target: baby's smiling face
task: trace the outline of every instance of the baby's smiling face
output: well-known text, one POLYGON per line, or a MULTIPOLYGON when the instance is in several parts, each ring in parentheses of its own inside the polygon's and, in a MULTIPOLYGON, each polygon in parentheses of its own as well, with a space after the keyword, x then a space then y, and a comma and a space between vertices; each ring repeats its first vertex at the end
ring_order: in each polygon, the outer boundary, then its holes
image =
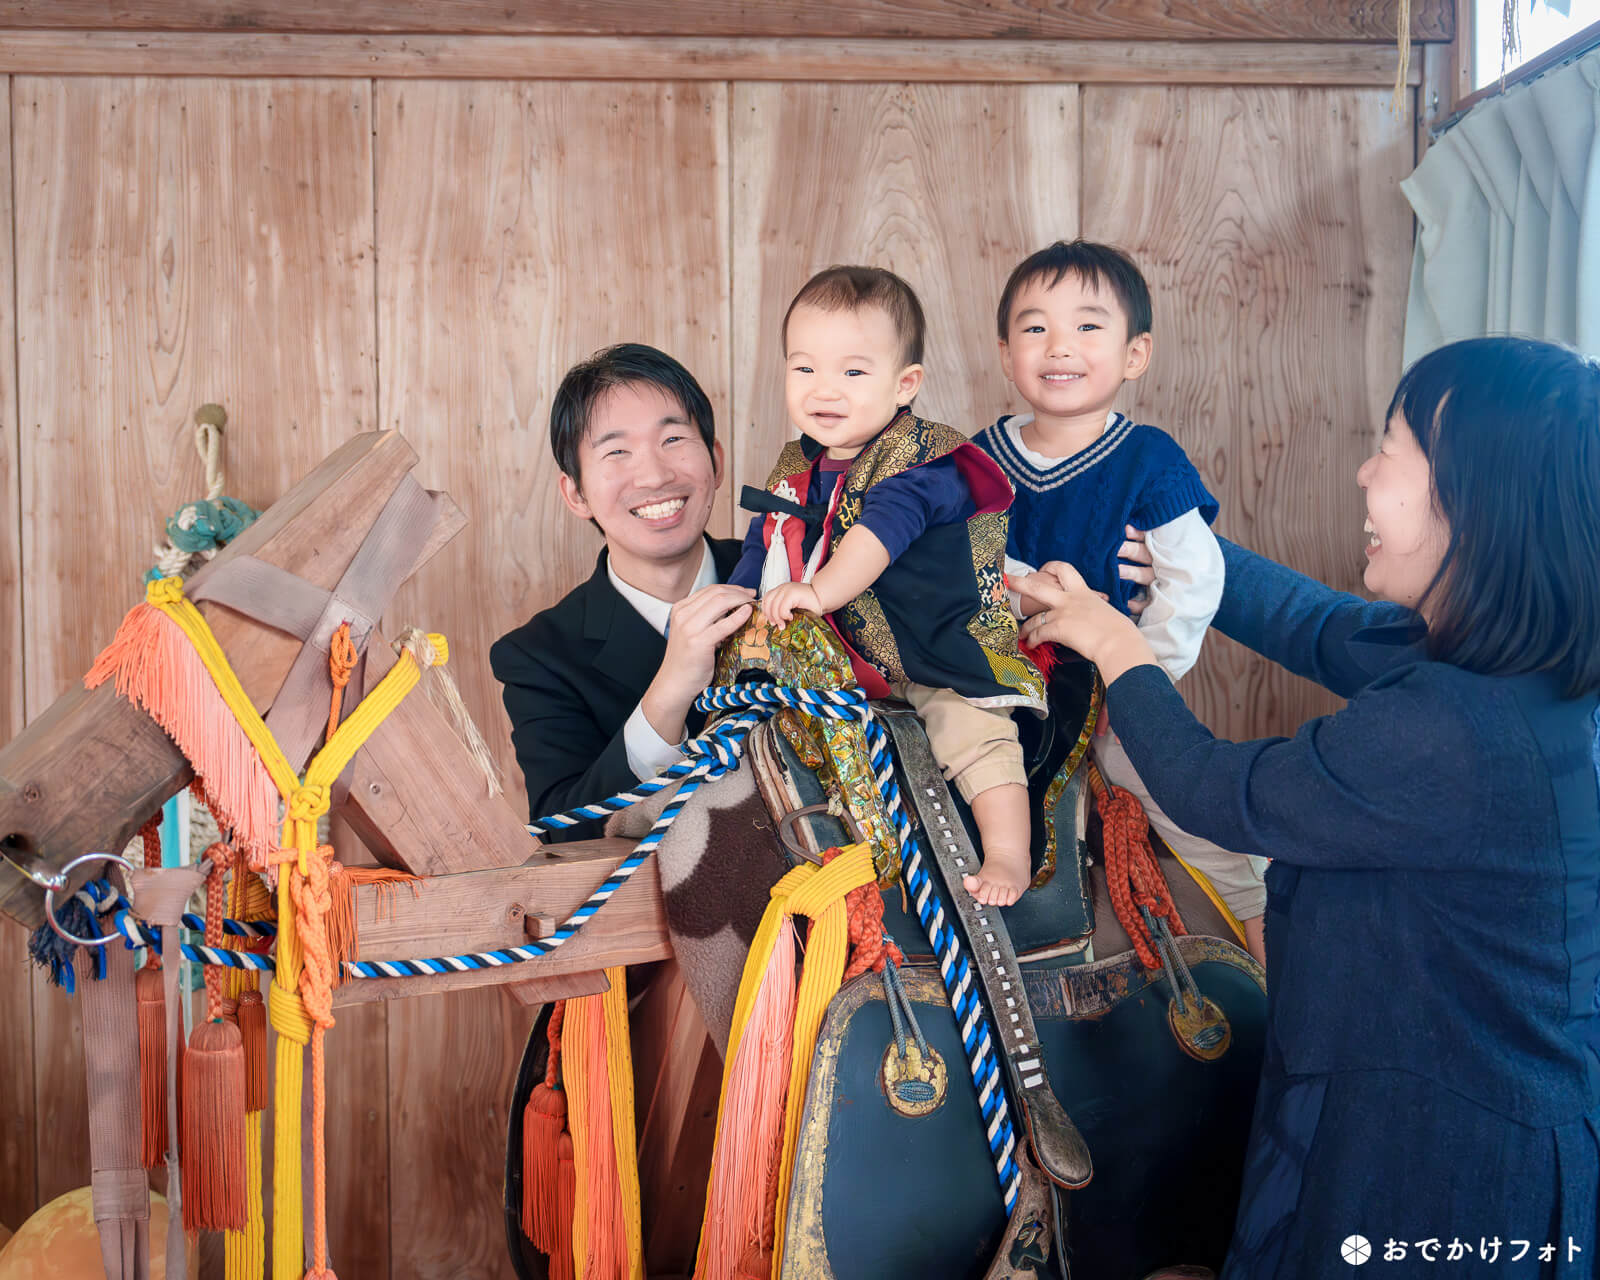
POLYGON ((828 310, 802 303, 789 315, 786 338, 786 405, 791 425, 825 446, 830 458, 853 458, 914 398, 923 377, 922 365, 905 363, 902 341, 887 310, 876 305, 844 310, 828 310))

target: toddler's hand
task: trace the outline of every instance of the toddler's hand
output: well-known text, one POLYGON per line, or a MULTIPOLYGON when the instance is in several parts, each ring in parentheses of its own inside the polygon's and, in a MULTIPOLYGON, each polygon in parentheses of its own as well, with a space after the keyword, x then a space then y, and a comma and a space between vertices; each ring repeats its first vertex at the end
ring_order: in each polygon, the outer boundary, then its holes
POLYGON ((814 588, 808 583, 786 583, 770 590, 761 598, 760 609, 773 625, 783 625, 791 620, 795 612, 801 610, 815 614, 822 613, 814 588))

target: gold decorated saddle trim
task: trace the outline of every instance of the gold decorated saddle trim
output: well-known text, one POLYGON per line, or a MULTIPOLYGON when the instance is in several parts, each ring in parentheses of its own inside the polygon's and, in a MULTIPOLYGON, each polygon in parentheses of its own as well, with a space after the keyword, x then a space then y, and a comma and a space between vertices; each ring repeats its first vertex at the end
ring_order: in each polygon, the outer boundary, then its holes
MULTIPOLYGON (((860 721, 813 717, 787 707, 776 716, 779 729, 804 765, 815 771, 826 790, 858 821, 872 850, 874 868, 879 887, 887 887, 900 879, 900 858, 895 829, 883 805, 871 767, 864 727, 860 721)), ((748 623, 721 647, 714 680, 717 685, 733 685, 743 673, 763 671, 776 683, 788 687, 830 690, 852 688, 857 684, 848 658, 834 633, 820 617, 798 612, 789 623, 775 628, 757 609, 748 623)))

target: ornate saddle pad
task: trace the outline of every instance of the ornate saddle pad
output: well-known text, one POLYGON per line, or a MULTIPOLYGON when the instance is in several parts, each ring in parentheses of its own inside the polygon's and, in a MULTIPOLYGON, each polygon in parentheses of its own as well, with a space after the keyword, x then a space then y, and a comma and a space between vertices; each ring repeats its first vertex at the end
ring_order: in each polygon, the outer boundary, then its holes
MULTIPOLYGON (((1260 970, 1233 944, 1190 936, 1178 942, 1201 991, 1227 1018, 1231 1040, 1221 1057, 1205 1063, 1186 1053, 1167 1025, 1171 994, 1129 954, 1084 965, 1024 969, 1026 991, 1055 1093, 1090 1145, 1096 1173, 1086 1189, 1065 1194, 1067 1255, 1073 1274, 1098 1280, 1136 1280, 1158 1267, 1186 1262, 1220 1268, 1231 1234, 1264 1037, 1265 1001, 1260 970)), ((884 1078, 897 1046, 881 981, 865 974, 840 991, 823 1021, 798 1149, 783 1275, 798 1280, 919 1280, 927 1276, 982 1278, 995 1266, 1026 1274, 1026 1260, 994 1257, 1008 1223, 989 1159, 981 1113, 961 1061, 961 1040, 937 974, 927 967, 906 968, 904 983, 928 1043, 945 1068, 940 1104, 922 1116, 898 1109, 884 1078)))

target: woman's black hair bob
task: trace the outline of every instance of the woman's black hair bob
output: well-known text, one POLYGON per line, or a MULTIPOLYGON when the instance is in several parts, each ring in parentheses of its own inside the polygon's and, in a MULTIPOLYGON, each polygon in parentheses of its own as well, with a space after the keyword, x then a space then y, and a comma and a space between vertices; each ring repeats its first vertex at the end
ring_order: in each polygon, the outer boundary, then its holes
POLYGON ((1559 344, 1512 337, 1485 337, 1456 342, 1421 357, 1404 373, 1387 414, 1401 414, 1431 464, 1433 498, 1451 533, 1439 572, 1422 600, 1429 620, 1429 656, 1475 672, 1500 676, 1543 671, 1555 674, 1566 698, 1600 691, 1600 362, 1559 344))

